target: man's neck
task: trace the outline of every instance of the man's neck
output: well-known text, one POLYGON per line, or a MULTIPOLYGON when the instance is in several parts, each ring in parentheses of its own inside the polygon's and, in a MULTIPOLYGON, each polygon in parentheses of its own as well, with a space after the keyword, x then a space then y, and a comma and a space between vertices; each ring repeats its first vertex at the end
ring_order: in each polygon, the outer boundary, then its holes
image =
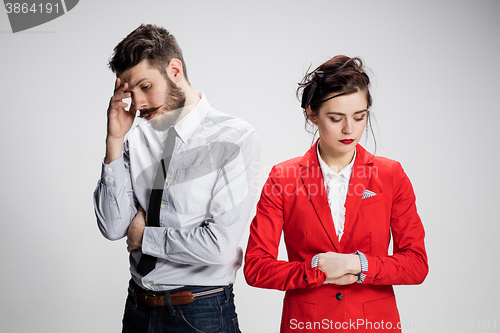
POLYGON ((185 84, 181 89, 182 89, 184 93, 186 98, 185 104, 186 106, 195 105, 193 106, 197 105, 201 98, 201 94, 200 96, 189 84, 185 84))
POLYGON ((186 115, 194 109, 201 99, 202 95, 199 93, 195 91, 189 86, 189 90, 184 92, 186 97, 186 101, 184 106, 178 119, 176 122, 177 123, 183 119, 186 115))

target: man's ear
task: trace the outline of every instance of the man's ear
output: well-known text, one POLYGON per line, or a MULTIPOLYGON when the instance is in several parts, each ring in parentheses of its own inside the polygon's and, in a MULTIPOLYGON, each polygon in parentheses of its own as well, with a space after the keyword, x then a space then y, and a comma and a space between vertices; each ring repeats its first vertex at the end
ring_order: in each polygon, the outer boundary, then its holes
POLYGON ((175 83, 179 83, 184 75, 183 72, 182 62, 178 59, 174 58, 170 60, 170 61, 166 67, 166 71, 169 78, 175 83))
POLYGON ((307 119, 313 124, 317 126, 317 122, 316 117, 312 111, 310 106, 308 106, 307 110, 306 108, 307 119))

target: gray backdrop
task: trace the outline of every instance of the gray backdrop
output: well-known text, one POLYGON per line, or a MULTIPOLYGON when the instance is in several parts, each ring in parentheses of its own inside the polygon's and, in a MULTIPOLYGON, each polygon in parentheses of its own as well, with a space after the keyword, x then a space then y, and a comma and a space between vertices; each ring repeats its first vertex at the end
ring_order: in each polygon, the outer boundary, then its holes
MULTIPOLYGON (((412 182, 418 199, 418 208, 426 230, 430 272, 422 286, 396 286, 397 299, 405 332, 463 332, 500 330, 498 274, 499 201, 498 148, 499 105, 500 1, 489 0, 447 1, 143 1, 81 1, 73 10, 53 21, 21 33, 12 34, 4 8, 0 8, 0 107, 3 125, 0 134, 1 171, 0 294, 0 331, 7 332, 120 332, 129 273, 125 241, 109 242, 99 234, 93 211, 92 194, 100 174, 100 164, 104 155, 107 105, 113 90, 114 76, 106 65, 115 45, 142 22, 164 26, 174 34, 183 49, 192 86, 205 93, 213 107, 248 121, 259 131, 262 141, 262 184, 273 164, 303 154, 310 146, 311 136, 304 131, 302 112, 294 93, 298 83, 311 63, 313 68, 337 54, 362 57, 372 70, 377 154, 401 161, 412 182)), ((235 286, 237 310, 243 332, 278 332, 283 292, 248 287, 240 271, 235 286)), ((248 232, 240 244, 246 246, 248 232)), ((371 138, 366 145, 373 150, 371 138)))

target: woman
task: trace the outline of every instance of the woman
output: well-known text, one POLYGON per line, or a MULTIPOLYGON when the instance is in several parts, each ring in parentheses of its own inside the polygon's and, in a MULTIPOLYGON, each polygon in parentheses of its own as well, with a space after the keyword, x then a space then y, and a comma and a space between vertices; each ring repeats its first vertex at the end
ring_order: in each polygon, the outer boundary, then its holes
POLYGON ((392 284, 421 284, 429 271, 424 244, 424 230, 415 206, 415 198, 411 183, 398 162, 370 154, 358 144, 370 118, 371 95, 369 89, 369 79, 359 58, 336 56, 308 74, 300 85, 298 93, 302 92, 302 106, 307 121, 317 126, 319 138, 304 156, 295 158, 274 166, 265 185, 253 220, 246 254, 244 271, 247 282, 252 286, 286 291, 281 322, 281 332, 340 330, 346 332, 378 332, 382 330, 402 331, 392 284), (288 254, 288 261, 276 260, 282 231, 288 254), (387 254, 392 234, 393 255, 387 254))

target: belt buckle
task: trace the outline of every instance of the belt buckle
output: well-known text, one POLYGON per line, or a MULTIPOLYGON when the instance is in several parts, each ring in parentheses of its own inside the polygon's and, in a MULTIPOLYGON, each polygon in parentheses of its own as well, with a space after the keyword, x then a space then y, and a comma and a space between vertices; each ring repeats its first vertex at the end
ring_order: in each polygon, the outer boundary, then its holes
MULTIPOLYGON (((144 294, 144 299, 145 303, 149 306, 155 306, 156 304, 151 305, 148 301, 148 297, 149 298, 153 301, 157 296, 153 294, 144 294)), ((157 302, 152 302, 155 303, 157 302)))

